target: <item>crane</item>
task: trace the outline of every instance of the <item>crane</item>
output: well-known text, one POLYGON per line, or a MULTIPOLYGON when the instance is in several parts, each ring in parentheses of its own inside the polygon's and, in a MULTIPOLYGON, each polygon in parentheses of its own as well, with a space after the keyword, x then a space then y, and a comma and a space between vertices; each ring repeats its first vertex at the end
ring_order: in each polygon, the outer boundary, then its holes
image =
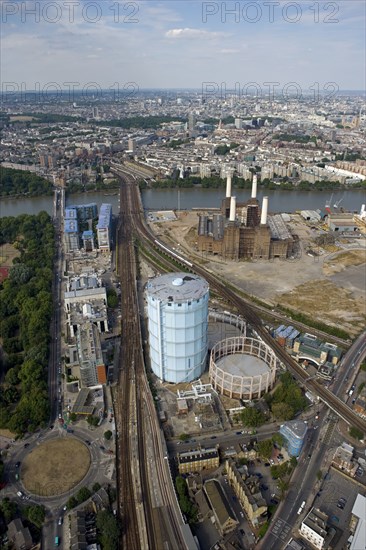
POLYGON ((340 203, 343 201, 344 196, 343 194, 342 198, 335 202, 334 207, 336 209, 338 208, 340 203))

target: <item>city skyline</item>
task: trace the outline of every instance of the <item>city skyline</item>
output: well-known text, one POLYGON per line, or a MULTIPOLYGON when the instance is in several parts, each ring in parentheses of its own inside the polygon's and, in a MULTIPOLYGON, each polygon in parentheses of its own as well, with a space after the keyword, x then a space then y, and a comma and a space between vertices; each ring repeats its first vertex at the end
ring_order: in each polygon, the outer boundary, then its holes
POLYGON ((254 82, 263 90, 269 90, 268 82, 278 91, 294 82, 306 94, 319 82, 320 90, 332 81, 340 90, 365 90, 365 40, 364 26, 365 4, 359 1, 341 2, 192 2, 171 1, 111 2, 12 2, 8 0, 2 3, 3 38, 2 43, 2 90, 25 86, 31 90, 54 83, 56 88, 82 88, 94 81, 100 89, 120 89, 132 82, 140 89, 202 89, 203 83, 225 83, 226 89, 243 88, 254 82))

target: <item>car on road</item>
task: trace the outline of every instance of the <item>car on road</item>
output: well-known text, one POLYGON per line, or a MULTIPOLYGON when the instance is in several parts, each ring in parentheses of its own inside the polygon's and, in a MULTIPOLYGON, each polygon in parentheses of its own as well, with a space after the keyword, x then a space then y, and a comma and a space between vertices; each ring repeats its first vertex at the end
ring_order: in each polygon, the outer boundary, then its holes
POLYGON ((242 534, 244 536, 245 535, 245 531, 242 529, 240 529, 241 536, 242 534))
POLYGON ((20 467, 21 463, 19 460, 17 463, 16 461, 15 467, 18 468, 20 467))
POLYGON ((265 491, 268 490, 268 486, 264 485, 266 484, 261 484, 260 486, 261 490, 265 491))
POLYGON ((218 437, 215 436, 211 436, 211 439, 216 439, 218 437))
POLYGON ((24 445, 24 449, 25 448, 29 447, 30 444, 29 443, 25 443, 24 445))
POLYGON ((22 491, 18 491, 17 494, 18 497, 23 498, 24 498, 24 493, 23 495, 22 491))
POLYGON ((90 446, 91 444, 92 443, 88 440, 85 440, 85 443, 90 446))
POLYGON ((244 514, 241 510, 240 513, 241 518, 244 518, 244 514))
POLYGON ((100 446, 98 447, 102 450, 105 450, 105 447, 104 446, 100 446))
POLYGON ((242 433, 243 432, 240 431, 236 432, 236 435, 242 435, 242 433))
POLYGON ((263 465, 266 467, 270 467, 270 463, 268 462, 267 462, 263 465))
POLYGON ((58 520, 58 525, 62 525, 63 521, 63 517, 61 515, 58 520))

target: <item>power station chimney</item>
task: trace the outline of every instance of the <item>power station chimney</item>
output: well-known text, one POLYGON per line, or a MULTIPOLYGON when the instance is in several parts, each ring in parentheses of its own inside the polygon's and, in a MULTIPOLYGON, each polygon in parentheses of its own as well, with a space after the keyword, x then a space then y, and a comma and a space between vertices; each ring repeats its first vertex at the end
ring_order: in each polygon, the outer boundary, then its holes
POLYGON ((257 176, 255 173, 253 176, 252 187, 252 189, 251 198, 254 199, 256 198, 257 192, 257 176))
POLYGON ((268 204, 268 196, 264 197, 263 198, 261 215, 261 225, 266 225, 267 223, 268 204))
POLYGON ((230 213, 229 220, 230 222, 234 222, 236 218, 236 197, 234 196, 231 197, 230 206, 230 213))
POLYGON ((227 176, 226 193, 226 198, 230 198, 231 197, 232 179, 231 174, 228 174, 227 176))

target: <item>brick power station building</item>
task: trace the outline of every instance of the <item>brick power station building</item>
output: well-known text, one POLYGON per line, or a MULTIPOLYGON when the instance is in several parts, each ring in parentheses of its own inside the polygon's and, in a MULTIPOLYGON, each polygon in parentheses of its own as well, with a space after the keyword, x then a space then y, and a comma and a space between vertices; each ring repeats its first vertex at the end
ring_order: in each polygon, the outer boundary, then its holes
POLYGON ((251 198, 244 203, 236 203, 236 197, 231 195, 231 175, 227 175, 226 197, 222 200, 221 213, 205 214, 199 216, 198 235, 197 244, 199 252, 216 254, 232 260, 247 259, 257 259, 286 258, 292 255, 294 246, 294 239, 280 214, 268 216, 268 198, 264 196, 261 211, 256 197, 257 191, 257 177, 253 175, 253 180, 251 198))

